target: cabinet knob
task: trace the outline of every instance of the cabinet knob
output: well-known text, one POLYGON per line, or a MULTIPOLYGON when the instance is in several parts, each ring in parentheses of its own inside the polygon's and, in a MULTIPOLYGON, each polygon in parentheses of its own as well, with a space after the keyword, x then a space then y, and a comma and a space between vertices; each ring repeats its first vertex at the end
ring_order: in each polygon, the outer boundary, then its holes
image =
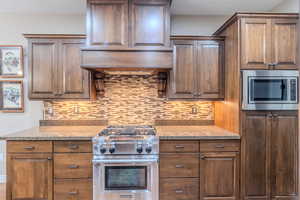
POLYGON ((67 193, 70 195, 78 195, 79 192, 77 191, 72 191, 67 193))
POLYGON ((71 144, 70 146, 69 144, 69 149, 74 150, 75 150, 79 148, 79 146, 75 144, 71 144))
POLYGON ((206 156, 204 155, 200 155, 200 159, 205 160, 206 158, 206 156))
POLYGON ((48 157, 47 160, 52 160, 52 157, 48 157))
POLYGON ((27 146, 23 148, 26 150, 34 150, 36 148, 33 146, 27 146))
POLYGON ((273 118, 278 118, 278 114, 273 114, 273 118))
POLYGON ((182 194, 184 191, 181 189, 176 189, 175 192, 177 194, 182 194))
POLYGON ((71 169, 78 169, 79 167, 79 165, 69 165, 68 168, 71 169))
POLYGON ((221 149, 225 148, 225 145, 223 144, 218 144, 214 147, 218 148, 222 148, 221 149))
POLYGON ((175 165, 176 168, 184 168, 184 165, 175 165))
POLYGON ((176 145, 175 148, 178 149, 183 149, 186 148, 182 145, 176 145))

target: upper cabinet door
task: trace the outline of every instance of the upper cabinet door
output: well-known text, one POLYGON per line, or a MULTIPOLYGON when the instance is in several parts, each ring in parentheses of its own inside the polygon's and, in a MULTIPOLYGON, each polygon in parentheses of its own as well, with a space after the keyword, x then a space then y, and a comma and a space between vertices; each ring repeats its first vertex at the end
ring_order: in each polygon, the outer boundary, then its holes
POLYGON ((196 61, 195 48, 195 41, 174 41, 174 65, 173 70, 170 71, 170 76, 168 94, 168 98, 193 98, 195 91, 195 65, 196 61))
POLYGON ((298 38, 297 34, 298 30, 297 26, 298 20, 296 19, 272 19, 272 46, 273 44, 272 51, 273 62, 275 65, 275 69, 298 69, 298 58, 297 58, 299 53, 297 45, 297 38, 298 38))
POLYGON ((89 98, 90 89, 89 82, 89 71, 85 70, 80 67, 80 47, 84 46, 85 40, 81 39, 66 39, 61 41, 60 52, 59 74, 58 72, 60 87, 59 95, 60 94, 62 98, 89 98))
POLYGON ((87 44, 88 46, 109 47, 128 47, 128 0, 88 0, 87 21, 87 31, 88 37, 87 44))
POLYGON ((131 42, 133 47, 158 48, 169 47, 170 43, 170 16, 169 12, 170 2, 169 0, 132 0, 130 7, 130 17, 129 15, 131 26, 131 42))
POLYGON ((201 154, 200 169, 200 200, 223 199, 228 199, 232 200, 239 199, 239 155, 235 152, 222 152, 220 153, 207 153, 201 154))
POLYGON ((58 92, 59 89, 57 73, 58 59, 58 43, 56 40, 44 39, 34 39, 29 42, 29 67, 30 71, 29 90, 30 90, 29 95, 30 98, 42 99, 45 98, 54 98, 58 92))
POLYGON ((199 98, 209 99, 212 98, 224 98, 224 87, 223 78, 224 74, 223 65, 224 44, 223 41, 197 41, 197 56, 196 75, 197 89, 198 93, 197 94, 199 98))
POLYGON ((241 21, 241 69, 269 69, 269 65, 270 65, 272 61, 271 56, 271 20, 263 18, 242 18, 241 21))
POLYGON ((273 114, 272 126, 271 145, 271 168, 272 179, 271 183, 272 187, 272 199, 297 199, 298 189, 298 158, 297 160, 298 154, 298 112, 278 112, 273 114))

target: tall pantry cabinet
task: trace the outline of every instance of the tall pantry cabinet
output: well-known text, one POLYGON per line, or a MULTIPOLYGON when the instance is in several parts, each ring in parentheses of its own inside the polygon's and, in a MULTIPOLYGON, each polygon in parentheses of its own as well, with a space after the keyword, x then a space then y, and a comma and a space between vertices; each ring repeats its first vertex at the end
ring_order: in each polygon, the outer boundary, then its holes
POLYGON ((225 36, 225 102, 216 102, 216 117, 215 121, 217 125, 229 130, 241 133, 241 200, 258 200, 295 200, 299 198, 298 172, 299 174, 298 158, 299 146, 298 141, 299 137, 298 128, 298 111, 244 111, 241 106, 242 100, 242 83, 241 70, 298 70, 298 58, 299 51, 297 47, 298 35, 298 14, 244 13, 237 13, 222 26, 215 34, 217 36, 225 36))

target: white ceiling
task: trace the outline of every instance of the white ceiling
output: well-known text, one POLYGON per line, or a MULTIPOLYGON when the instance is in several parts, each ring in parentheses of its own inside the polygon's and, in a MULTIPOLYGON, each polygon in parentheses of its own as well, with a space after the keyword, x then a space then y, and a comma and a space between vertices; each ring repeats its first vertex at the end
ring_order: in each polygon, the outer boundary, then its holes
MULTIPOLYGON (((172 14, 175 15, 230 15, 236 11, 269 11, 281 2, 287 0, 173 0, 172 9, 172 14)), ((86 7, 86 0, 0 0, 0 13, 27 13, 62 14, 84 14, 86 7)))

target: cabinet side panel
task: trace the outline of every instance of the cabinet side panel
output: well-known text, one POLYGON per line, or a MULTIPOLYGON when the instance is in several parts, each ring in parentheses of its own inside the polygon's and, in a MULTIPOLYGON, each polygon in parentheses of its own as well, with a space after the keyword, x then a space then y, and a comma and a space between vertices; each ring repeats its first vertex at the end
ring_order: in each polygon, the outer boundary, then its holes
POLYGON ((239 60, 238 61, 239 55, 239 21, 237 21, 228 27, 222 35, 226 37, 225 42, 225 96, 224 101, 215 103, 215 123, 216 125, 233 132, 239 133, 239 123, 240 89, 240 83, 239 60))

